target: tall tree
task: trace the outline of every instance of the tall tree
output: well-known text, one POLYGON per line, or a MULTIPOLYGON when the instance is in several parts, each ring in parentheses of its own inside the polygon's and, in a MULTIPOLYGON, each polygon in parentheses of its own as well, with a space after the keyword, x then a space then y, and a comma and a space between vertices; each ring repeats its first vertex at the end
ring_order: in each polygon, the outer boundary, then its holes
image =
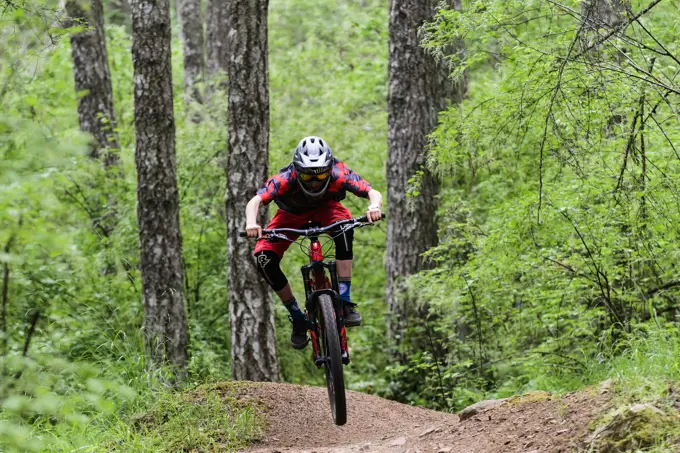
POLYGON ((184 58, 184 92, 187 103, 193 99, 201 103, 202 99, 196 84, 203 80, 205 67, 204 44, 203 21, 201 6, 201 0, 177 0, 178 12, 182 27, 182 31, 184 58))
POLYGON ((104 31, 102 0, 67 0, 65 7, 70 18, 69 25, 82 27, 83 30, 71 36, 72 57, 75 82, 75 89, 79 96, 78 105, 78 113, 81 130, 92 135, 95 139, 91 142, 90 153, 92 158, 99 158, 105 149, 104 162, 106 166, 116 165, 119 160, 115 150, 120 148, 118 137, 115 128, 115 116, 111 82, 104 31))
MULTIPOLYGON (((228 290, 232 345, 232 369, 234 378, 258 381, 274 381, 280 379, 276 352, 273 305, 268 288, 260 283, 252 254, 252 244, 238 234, 244 227, 244 215, 246 203, 254 194, 254 188, 266 180, 268 173, 269 123, 268 66, 268 47, 267 30, 268 0, 232 0, 228 3, 227 16, 230 20, 228 32, 230 53, 228 61, 228 150, 226 208, 228 243, 228 290)), ((262 224, 266 223, 266 213, 262 212, 259 219, 262 224)))
MULTIPOLYGON (((434 130, 437 123, 438 113, 446 108, 449 101, 459 101, 465 92, 465 85, 462 81, 458 86, 449 79, 449 71, 446 65, 425 52, 420 43, 419 28, 427 21, 432 19, 439 0, 392 0, 390 6, 389 29, 389 88, 388 111, 388 151, 387 174, 389 217, 387 231, 387 283, 386 292, 390 323, 389 329, 393 340, 398 345, 402 337, 405 321, 414 314, 403 296, 405 278, 423 268, 422 253, 437 243, 436 202, 439 186, 437 179, 423 166, 428 135, 434 130), (409 200, 406 194, 410 178, 414 177, 421 170, 419 194, 415 199, 409 200)), ((460 9, 460 0, 455 0, 451 6, 460 9)))
POLYGON ((225 78, 228 71, 228 60, 229 56, 228 47, 228 37, 229 25, 227 8, 231 2, 228 0, 207 0, 207 15, 206 26, 207 44, 206 67, 206 74, 209 80, 211 88, 216 78, 225 78))
POLYGON ((176 176, 175 139, 170 43, 171 35, 169 0, 133 0, 133 43, 134 87, 136 143, 136 159, 138 186, 137 192, 138 202, 137 211, 139 227, 142 283, 145 315, 144 323, 148 352, 155 363, 171 362, 181 376, 186 368, 188 339, 186 322, 178 194, 176 176))

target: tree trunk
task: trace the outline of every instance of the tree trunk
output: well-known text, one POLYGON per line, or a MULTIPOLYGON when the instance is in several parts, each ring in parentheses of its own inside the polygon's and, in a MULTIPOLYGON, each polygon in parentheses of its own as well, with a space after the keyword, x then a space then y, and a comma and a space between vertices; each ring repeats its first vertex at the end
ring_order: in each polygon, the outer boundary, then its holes
MULTIPOLYGON (((2 304, 0 310, 0 332, 1 336, 0 341, 2 348, 1 354, 3 357, 7 355, 8 338, 9 334, 7 329, 8 321, 9 290, 10 278, 10 267, 9 263, 6 259, 3 265, 2 301, 2 304)), ((12 246, 15 237, 12 233, 4 248, 4 252, 6 256, 9 256, 12 251, 12 246)))
MULTIPOLYGON (((445 109, 449 101, 459 102, 465 91, 465 82, 460 82, 457 87, 448 77, 449 72, 445 65, 437 61, 420 47, 419 29, 425 21, 431 20, 439 0, 392 0, 389 21, 389 82, 388 117, 388 151, 387 174, 389 212, 387 234, 387 302, 390 315, 389 332, 397 347, 401 342, 406 320, 414 314, 404 296, 404 278, 424 268, 421 254, 437 243, 436 202, 439 186, 437 180, 424 166, 427 137, 436 127, 439 112, 445 109), (418 196, 410 200, 406 196, 408 180, 420 171, 422 175, 418 196)), ((460 9, 460 0, 452 5, 460 9)))
MULTIPOLYGON (((226 14, 230 19, 228 48, 233 50, 228 60, 229 91, 228 98, 228 150, 226 203, 228 246, 228 291, 231 327, 232 349, 232 368, 234 380, 273 381, 279 380, 279 372, 276 352, 273 305, 269 290, 259 280, 252 253, 254 244, 238 235, 244 228, 244 215, 246 203, 255 193, 255 188, 268 178, 269 119, 267 14, 268 0, 230 0, 226 14)), ((259 219, 261 225, 266 223, 266 215, 264 210, 259 219)))
POLYGON ((91 0, 86 4, 85 0, 68 0, 65 5, 70 18, 70 26, 82 26, 84 30, 71 36, 72 57, 76 92, 79 96, 78 105, 78 113, 81 130, 93 135, 90 154, 95 159, 101 156, 102 150, 106 150, 103 163, 107 166, 117 165, 119 160, 116 150, 120 148, 118 137, 116 131, 111 80, 107 56, 103 19, 103 9, 101 0, 91 0))
POLYGON ((133 0, 133 46, 136 147, 136 161, 138 181, 138 204, 137 209, 140 239, 142 285, 145 314, 144 325, 149 355, 155 364, 169 362, 175 366, 180 378, 186 370, 188 340, 185 307, 178 194, 176 176, 175 149, 175 126, 174 122, 170 43, 171 32, 168 0, 133 0))
POLYGON ((194 100, 198 102, 202 102, 202 98, 196 84, 203 81, 205 61, 204 56, 204 47, 203 20, 201 8, 201 0, 177 0, 178 9, 177 11, 182 27, 182 31, 184 58, 184 96, 187 104, 194 100))
POLYGON ((224 83, 228 69, 228 60, 229 58, 228 45, 229 18, 227 9, 231 0, 207 0, 207 8, 206 31, 207 39, 206 74, 209 81, 209 91, 215 82, 222 83, 222 86, 227 87, 224 83))

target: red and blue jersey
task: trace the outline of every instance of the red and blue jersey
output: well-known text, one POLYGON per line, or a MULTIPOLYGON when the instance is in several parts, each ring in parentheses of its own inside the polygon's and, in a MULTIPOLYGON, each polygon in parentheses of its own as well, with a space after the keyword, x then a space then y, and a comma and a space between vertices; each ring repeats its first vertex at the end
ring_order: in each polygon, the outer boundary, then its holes
POLYGON ((300 214, 319 207, 329 201, 340 201, 344 199, 347 191, 363 198, 368 198, 368 193, 372 189, 369 183, 363 179, 343 163, 334 158, 330 182, 324 196, 317 200, 308 199, 298 184, 296 171, 292 163, 270 178, 257 192, 265 205, 273 201, 283 210, 295 214, 300 214))

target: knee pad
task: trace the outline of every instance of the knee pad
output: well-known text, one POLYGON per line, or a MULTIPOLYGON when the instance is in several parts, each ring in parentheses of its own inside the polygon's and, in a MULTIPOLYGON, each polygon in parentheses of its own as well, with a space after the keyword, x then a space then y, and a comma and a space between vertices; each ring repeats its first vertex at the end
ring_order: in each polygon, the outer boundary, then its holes
POLYGON ((265 279, 273 290, 277 292, 283 289, 287 285, 288 281, 280 267, 280 258, 276 253, 270 250, 264 250, 254 254, 256 261, 258 271, 265 279))
POLYGON ((334 238, 335 245, 336 249, 336 260, 353 260, 353 232, 354 231, 350 230, 334 238))

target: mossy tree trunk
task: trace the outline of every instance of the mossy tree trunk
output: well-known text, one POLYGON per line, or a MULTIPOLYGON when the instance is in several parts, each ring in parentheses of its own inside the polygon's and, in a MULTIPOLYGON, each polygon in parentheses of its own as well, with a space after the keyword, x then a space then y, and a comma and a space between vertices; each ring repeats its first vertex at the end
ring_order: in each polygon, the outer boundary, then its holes
POLYGON ((187 104, 192 101, 202 102, 202 97, 197 85, 203 81, 205 66, 205 44, 203 28, 203 17, 201 7, 201 0, 177 0, 177 12, 181 23, 184 59, 184 94, 187 104))
POLYGON ((78 97, 78 115, 81 130, 94 136, 90 148, 90 156, 96 159, 102 157, 106 166, 118 165, 119 160, 117 151, 120 147, 116 128, 111 79, 104 32, 103 9, 102 0, 68 0, 65 5, 70 19, 68 25, 82 27, 83 30, 70 36, 76 93, 78 97))
POLYGON ((228 6, 231 0, 207 0, 206 37, 207 37, 206 50, 206 76, 209 82, 208 89, 210 93, 214 88, 214 83, 220 83, 226 87, 225 83, 228 70, 228 61, 229 57, 228 46, 228 33, 229 29, 228 12, 228 6))
MULTIPOLYGON (((438 113, 446 108, 450 101, 459 101, 465 93, 465 82, 454 84, 449 78, 449 71, 444 64, 425 52, 420 43, 419 28, 433 17, 440 0, 392 0, 390 6, 389 29, 389 66, 387 199, 389 211, 387 234, 387 283, 386 292, 389 316, 389 332, 394 343, 398 347, 401 343, 408 319, 416 315, 405 293, 404 283, 407 277, 426 267, 421 254, 437 243, 436 198, 439 191, 439 183, 424 165, 427 137, 437 125, 438 113), (417 196, 411 199, 406 196, 410 179, 418 174, 420 183, 417 196)), ((450 6, 460 8, 460 0, 450 6)))
POLYGON ((179 201, 176 176, 175 137, 170 43, 171 32, 168 0, 133 0, 133 45, 135 121, 136 136, 137 196, 137 211, 139 227, 142 283, 145 316, 144 325, 148 353, 155 364, 172 363, 181 379, 186 370, 188 337, 185 310, 183 261, 179 217, 179 201))
MULTIPOLYGON (((244 216, 246 203, 255 193, 255 189, 268 178, 269 121, 268 62, 268 43, 267 34, 268 0, 233 0, 228 3, 227 16, 229 20, 228 41, 228 148, 226 201, 228 248, 228 291, 232 346, 232 369, 234 378, 257 381, 279 381, 279 370, 276 351, 273 305, 268 287, 264 286, 258 276, 253 255, 253 243, 239 236, 239 232, 244 230, 244 216)), ((259 219, 260 224, 266 224, 266 214, 264 210, 259 219)))

